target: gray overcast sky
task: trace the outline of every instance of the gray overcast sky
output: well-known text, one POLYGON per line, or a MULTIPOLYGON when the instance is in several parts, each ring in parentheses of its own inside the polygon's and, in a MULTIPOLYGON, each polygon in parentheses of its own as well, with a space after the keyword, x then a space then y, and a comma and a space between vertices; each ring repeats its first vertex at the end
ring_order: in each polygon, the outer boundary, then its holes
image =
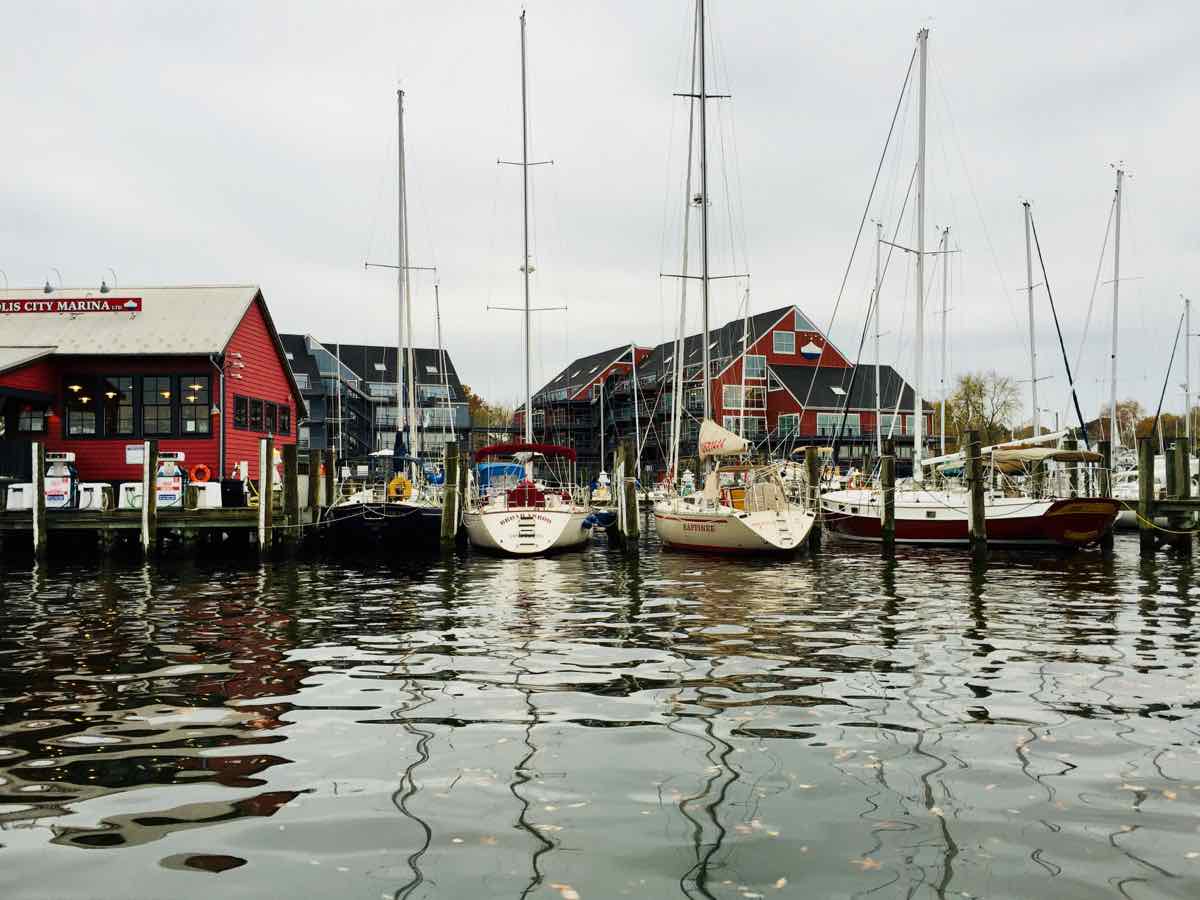
MULTIPOLYGON (((361 263, 395 258, 395 88, 406 89, 412 263, 439 265, 446 341, 464 380, 490 398, 512 401, 521 393, 519 316, 484 308, 520 302, 520 172, 495 160, 519 158, 518 2, 7 4, 0 184, 5 211, 0 263, 13 285, 40 285, 57 266, 68 285, 98 284, 112 265, 122 284, 252 281, 262 284, 279 327, 338 341, 394 341, 395 279, 361 263)), ((752 311, 795 302, 823 325, 827 324, 918 27, 930 25, 929 228, 948 223, 961 253, 952 270, 950 372, 991 367, 1027 379, 1021 198, 1031 199, 1073 361, 1077 353, 1113 189, 1111 162, 1124 158, 1132 171, 1123 226, 1121 394, 1156 402, 1184 291, 1198 290, 1195 224, 1200 7, 1185 3, 817 3, 711 0, 718 57, 714 87, 735 94, 721 112, 727 161, 712 192, 715 220, 726 221, 725 176, 740 222, 735 250, 752 272, 752 311)), ((668 337, 678 290, 656 274, 676 270, 685 102, 670 95, 687 87, 683 61, 692 4, 686 0, 594 3, 532 0, 528 5, 534 154, 556 162, 535 172, 536 304, 570 303, 570 313, 542 313, 535 328, 535 382, 551 376, 566 358, 632 340, 651 344, 668 337)), ((884 358, 911 375, 912 281, 898 258, 884 291, 884 358)), ((1111 287, 1101 286, 1079 378, 1089 416, 1101 401, 1111 314, 1111 287)), ((914 155, 915 105, 906 111, 899 150, 886 168, 873 213, 893 225, 914 155)), ((872 252, 868 241, 855 265, 832 337, 853 356, 866 307, 872 252)), ((1038 291, 1038 350, 1046 407, 1066 410, 1065 380, 1044 292, 1038 291)), ((417 339, 433 342, 432 280, 417 278, 417 339)), ((714 296, 714 322, 738 314, 731 281, 714 296)), ((728 229, 717 227, 714 269, 730 270, 728 229)))

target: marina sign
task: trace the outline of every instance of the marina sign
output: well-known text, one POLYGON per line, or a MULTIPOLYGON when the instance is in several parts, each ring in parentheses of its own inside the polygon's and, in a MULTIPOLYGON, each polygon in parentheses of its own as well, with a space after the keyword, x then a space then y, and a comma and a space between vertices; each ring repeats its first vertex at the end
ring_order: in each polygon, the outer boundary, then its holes
POLYGON ((28 298, 0 299, 0 313, 67 313, 116 312, 141 312, 143 300, 139 297, 86 297, 84 298, 28 298))

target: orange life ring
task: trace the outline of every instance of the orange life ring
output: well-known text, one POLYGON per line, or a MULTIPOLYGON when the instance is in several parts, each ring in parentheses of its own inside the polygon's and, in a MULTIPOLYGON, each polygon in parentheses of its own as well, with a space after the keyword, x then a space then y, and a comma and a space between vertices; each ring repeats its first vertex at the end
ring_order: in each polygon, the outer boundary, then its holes
POLYGON ((206 482, 210 480, 211 472, 207 465, 202 463, 192 466, 189 472, 190 480, 194 482, 206 482))

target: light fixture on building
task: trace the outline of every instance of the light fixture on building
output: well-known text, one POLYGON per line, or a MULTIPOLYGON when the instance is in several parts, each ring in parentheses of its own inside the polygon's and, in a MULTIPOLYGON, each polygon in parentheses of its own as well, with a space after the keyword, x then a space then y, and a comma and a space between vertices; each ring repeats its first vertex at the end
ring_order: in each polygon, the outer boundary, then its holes
POLYGON ((116 393, 112 391, 107 391, 106 390, 105 395, 108 399, 112 399, 116 397, 116 393))
POLYGON ((191 384, 187 386, 192 390, 197 391, 201 390, 202 386, 203 385, 197 384, 191 384))
POLYGON ((78 384, 72 384, 68 385, 68 389, 73 392, 77 393, 82 390, 82 386, 78 384))
POLYGON ((43 286, 43 292, 47 294, 52 293, 53 289, 48 279, 43 286))
POLYGON ((101 294, 105 294, 109 292, 109 288, 105 280, 103 279, 99 290, 101 294))
POLYGON ((80 402, 84 404, 88 403, 89 402, 91 398, 88 396, 84 395, 79 398, 80 402))
POLYGON ((171 393, 168 389, 160 392, 161 396, 166 399, 170 399, 171 393))
POLYGON ((195 395, 186 395, 184 398, 185 401, 189 403, 193 403, 197 400, 195 395))

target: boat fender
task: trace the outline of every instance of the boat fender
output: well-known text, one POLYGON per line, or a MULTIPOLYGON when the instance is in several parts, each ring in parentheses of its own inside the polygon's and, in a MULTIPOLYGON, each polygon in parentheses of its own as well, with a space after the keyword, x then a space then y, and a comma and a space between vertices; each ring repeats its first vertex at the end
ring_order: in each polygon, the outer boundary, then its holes
POLYGON ((211 472, 208 466, 202 463, 200 463, 191 467, 189 472, 190 480, 194 482, 208 482, 211 477, 211 472))
POLYGON ((388 485, 387 493, 390 498, 397 498, 401 500, 408 500, 412 494, 412 485, 408 478, 403 474, 397 474, 388 485))

